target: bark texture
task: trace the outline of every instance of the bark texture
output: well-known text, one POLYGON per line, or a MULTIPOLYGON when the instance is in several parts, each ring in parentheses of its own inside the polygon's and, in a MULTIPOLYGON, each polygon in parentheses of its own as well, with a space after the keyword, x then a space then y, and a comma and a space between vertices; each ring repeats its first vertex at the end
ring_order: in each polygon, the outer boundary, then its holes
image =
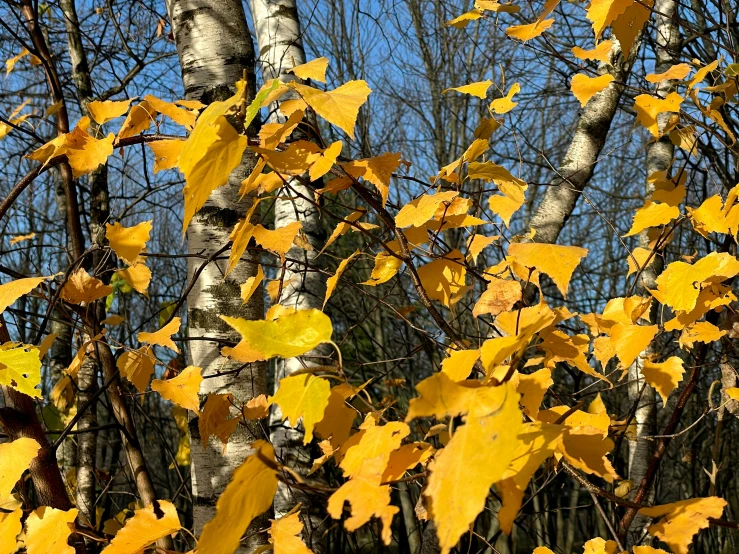
MULTIPOLYGON (((299 178, 292 178, 281 191, 275 203, 275 228, 281 228, 297 221, 301 223, 303 233, 313 247, 312 251, 293 246, 288 253, 284 274, 284 284, 279 301, 283 306, 299 309, 321 309, 326 287, 324 276, 316 270, 316 255, 325 239, 319 213, 311 188, 299 178)), ((251 6, 260 52, 259 61, 265 81, 276 77, 283 82, 295 81, 295 76, 286 72, 293 67, 306 62, 302 43, 299 16, 295 0, 251 0, 251 6)), ((325 511, 321 502, 316 502, 305 492, 280 483, 274 502, 275 515, 280 518, 292 509, 298 502, 302 503, 306 538, 314 552, 323 552, 321 537, 325 528, 325 511)), ((281 410, 273 408, 270 424, 270 438, 279 459, 301 475, 307 475, 312 465, 310 448, 303 445, 304 431, 299 427, 294 429, 282 422, 281 410)), ((274 382, 276 388, 281 379, 310 364, 303 359, 294 358, 277 360, 274 382)), ((281 119, 276 106, 271 106, 271 120, 278 123, 281 119)), ((315 351, 307 355, 306 359, 322 353, 315 351)))
MULTIPOLYGON (((198 278, 187 298, 188 320, 188 336, 193 339, 189 344, 189 363, 203 368, 204 379, 201 394, 231 393, 239 404, 267 391, 265 364, 261 363, 246 366, 224 358, 220 354, 221 341, 237 341, 239 336, 218 317, 224 315, 260 320, 264 316, 263 289, 257 290, 247 305, 241 305, 240 284, 256 274, 258 257, 247 252, 233 271, 224 279, 228 249, 208 264, 203 257, 209 258, 228 244, 231 230, 251 205, 251 198, 240 199, 238 193, 241 181, 248 176, 254 166, 254 157, 247 153, 239 167, 230 176, 228 184, 214 191, 204 206, 194 217, 187 230, 188 252, 202 257, 188 257, 188 279, 198 278)), ((237 0, 172 0, 168 5, 187 98, 207 103, 230 96, 236 83, 246 70, 249 102, 255 95, 254 51, 242 3, 237 0)), ((202 449, 197 417, 193 417, 189 424, 192 447, 192 481, 194 530, 199 535, 204 524, 214 516, 216 499, 228 484, 232 473, 252 452, 252 442, 263 435, 259 427, 238 426, 224 451, 218 440, 212 438, 206 449, 202 449)), ((264 523, 264 518, 254 521, 240 552, 247 552, 267 539, 264 534, 254 534, 264 523)))

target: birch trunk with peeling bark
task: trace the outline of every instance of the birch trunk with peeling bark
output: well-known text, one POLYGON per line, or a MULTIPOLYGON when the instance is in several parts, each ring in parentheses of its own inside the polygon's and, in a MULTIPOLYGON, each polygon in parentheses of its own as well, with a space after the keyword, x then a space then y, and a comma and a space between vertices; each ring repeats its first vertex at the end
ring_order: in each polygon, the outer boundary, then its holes
MULTIPOLYGON (((629 381, 628 392, 629 404, 636 407, 634 418, 636 426, 635 440, 629 440, 628 477, 634 484, 635 493, 647 470, 653 451, 653 443, 645 438, 654 434, 656 427, 656 397, 654 388, 645 382, 641 372, 645 360, 652 355, 658 353, 659 346, 651 344, 647 350, 641 354, 629 369, 628 377, 629 381)), ((655 73, 664 72, 675 63, 678 57, 681 42, 679 28, 675 19, 677 5, 675 0, 658 0, 655 4, 656 60, 655 73)), ((647 178, 656 172, 667 172, 672 162, 675 147, 667 135, 647 145, 646 166, 647 178)), ((643 269, 638 287, 641 294, 649 296, 648 290, 656 288, 656 280, 662 269, 663 264, 661 255, 656 255, 648 267, 643 269)), ((626 538, 628 547, 637 543, 645 531, 650 519, 637 515, 626 538)), ((675 89, 670 80, 664 80, 657 85, 656 95, 663 98, 675 89)), ((663 112, 657 118, 660 131, 664 128, 671 114, 663 112)), ((650 242, 646 232, 642 232, 639 237, 640 247, 647 248, 650 242)), ((654 183, 647 181, 645 197, 649 199, 654 191, 654 183)), ((650 313, 650 320, 653 324, 657 319, 657 307, 656 303, 650 313)), ((653 488, 648 494, 649 504, 653 501, 654 493, 653 488)))
MULTIPOLYGON (((226 359, 220 355, 221 341, 238 341, 236 333, 218 317, 222 315, 261 320, 264 316, 263 289, 256 291, 247 305, 241 305, 240 286, 247 278, 256 275, 258 257, 247 252, 232 272, 224 278, 229 251, 225 250, 216 260, 206 264, 187 298, 188 324, 189 348, 189 363, 203 368, 202 396, 213 393, 232 393, 237 404, 267 392, 265 363, 251 364, 237 372, 243 364, 226 359)), ((168 7, 182 72, 186 97, 207 103, 231 96, 236 83, 246 71, 249 103, 255 94, 254 51, 243 7, 239 0, 170 0, 168 7)), ((197 417, 190 418, 194 531, 198 534, 215 513, 216 500, 226 487, 234 470, 253 452, 252 443, 263 435, 258 424, 248 427, 239 424, 224 451, 218 439, 211 438, 206 449, 202 448, 197 417)), ((247 152, 238 168, 232 173, 227 184, 215 190, 201 210, 195 215, 187 231, 188 251, 192 256, 188 258, 188 276, 191 281, 205 260, 229 243, 229 236, 235 224, 247 211, 253 199, 239 197, 240 182, 249 175, 254 166, 254 156, 247 152)), ((253 522, 239 552, 248 552, 267 541, 265 534, 251 533, 265 524, 265 516, 253 522)))
MULTIPOLYGON (((316 255, 325 239, 319 213, 311 188, 299 178, 292 178, 281 191, 275 203, 275 228, 281 228, 297 221, 301 223, 303 233, 313 247, 312 251, 293 246, 288 253, 285 265, 284 285, 278 302, 284 306, 301 310, 322 308, 326 287, 324 276, 316 268, 316 255)), ((251 8, 260 52, 259 61, 265 81, 275 78, 287 83, 297 78, 286 71, 306 61, 301 38, 301 30, 296 0, 251 0, 251 8)), ((282 517, 299 502, 303 505, 304 532, 308 543, 316 554, 324 550, 321 537, 325 528, 325 509, 322 502, 316 502, 305 492, 280 483, 274 502, 275 516, 282 517)), ((283 463, 302 475, 307 475, 312 465, 310 449, 303 445, 304 431, 300 428, 294 429, 282 422, 282 414, 273 408, 270 424, 270 438, 278 457, 283 463)), ((277 388, 280 379, 310 364, 303 359, 293 358, 277 360, 274 382, 277 388)), ((271 106, 271 121, 280 121, 280 116, 276 106, 271 106)), ((306 355, 306 360, 322 352, 315 351, 306 355)))

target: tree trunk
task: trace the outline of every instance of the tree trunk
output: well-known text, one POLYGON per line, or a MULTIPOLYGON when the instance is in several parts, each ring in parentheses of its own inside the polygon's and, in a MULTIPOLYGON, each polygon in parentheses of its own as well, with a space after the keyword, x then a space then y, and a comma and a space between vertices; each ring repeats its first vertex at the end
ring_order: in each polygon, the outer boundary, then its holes
MULTIPOLYGON (((248 253, 224 280, 228 250, 216 260, 207 264, 188 296, 188 337, 195 339, 189 343, 189 363, 204 368, 201 394, 232 393, 236 402, 245 402, 253 397, 267 392, 265 363, 251 364, 237 373, 243 364, 224 359, 220 353, 220 340, 237 341, 239 336, 217 316, 226 315, 260 320, 264 315, 262 287, 255 293, 247 305, 241 305, 240 284, 250 277, 256 275, 258 256, 248 253)), ((186 97, 208 103, 231 95, 235 84, 246 71, 249 101, 255 96, 254 51, 243 7, 239 0, 170 0, 168 7, 181 67, 186 97)), ((204 524, 214 516, 216 500, 228 483, 232 473, 253 451, 250 445, 263 434, 258 426, 238 426, 225 449, 213 438, 205 451, 201 445, 197 417, 189 421, 192 449, 192 468, 193 516, 195 533, 199 535, 204 524)), ((204 206, 194 217, 187 231, 189 253, 208 257, 229 243, 229 236, 235 224, 247 211, 252 201, 250 197, 239 198, 240 183, 254 168, 254 157, 247 152, 241 164, 231 175, 228 184, 214 191, 204 206)), ((265 520, 257 518, 246 535, 253 537, 242 543, 244 553, 267 540, 265 535, 250 532, 263 526, 265 520)), ((203 263, 203 258, 189 257, 188 272, 190 280, 203 263)))
MULTIPOLYGON (((656 399, 655 390, 645 382, 641 373, 641 367, 648 356, 659 353, 659 345, 650 344, 647 350, 639 356, 629 369, 629 379, 628 394, 630 406, 637 405, 634 415, 636 426, 636 439, 629 441, 629 480, 636 484, 641 484, 652 456, 654 443, 644 438, 654 434, 656 427, 656 399)), ((676 0, 657 0, 655 5, 656 59, 655 73, 659 73, 667 70, 678 59, 681 40, 676 18, 676 0)), ((675 147, 667 135, 647 145, 646 166, 647 177, 656 172, 667 171, 671 165, 675 147)), ((656 255, 650 264, 642 271, 638 288, 641 294, 649 296, 648 290, 657 288, 655 281, 662 269, 663 263, 662 256, 656 255)), ((635 545, 645 531, 650 519, 637 514, 632 525, 631 531, 627 536, 627 546, 635 545)), ((673 91, 674 87, 669 79, 658 83, 656 95, 663 98, 673 91)), ((650 240, 646 232, 642 232, 639 237, 640 246, 644 248, 648 247, 650 240)), ((663 113, 658 116, 659 129, 663 129, 671 114, 663 113)), ((654 184, 647 180, 645 197, 649 198, 654 191, 654 184)), ((658 312, 656 303, 650 313, 650 319, 653 324, 657 320, 658 312)), ((653 500, 654 492, 652 488, 647 497, 650 504, 653 500)))
MULTIPOLYGON (((284 274, 284 285, 278 302, 284 306, 301 310, 322 308, 326 285, 324 276, 315 269, 316 255, 325 239, 313 191, 298 178, 288 180, 288 186, 283 188, 275 202, 275 228, 281 228, 297 221, 302 222, 302 230, 312 246, 312 251, 294 246, 288 251, 284 274)), ((295 76, 285 71, 305 62, 298 11, 295 0, 251 0, 251 6, 260 52, 259 62, 265 80, 277 78, 284 82, 295 80, 295 76)), ((280 482, 274 503, 275 516, 281 517, 299 502, 304 506, 302 511, 307 541, 316 553, 323 551, 321 536, 325 528, 325 509, 322 502, 316 502, 305 492, 280 482)), ((270 438, 279 459, 301 475, 307 475, 312 465, 310 448, 303 445, 304 434, 302 428, 292 428, 282 421, 280 410, 273 408, 270 424, 270 438)), ((277 389, 279 380, 309 364, 299 358, 277 360, 274 382, 277 389)), ((271 111, 273 121, 281 121, 275 105, 271 111)), ((307 353, 307 357, 320 355, 323 350, 307 353)))

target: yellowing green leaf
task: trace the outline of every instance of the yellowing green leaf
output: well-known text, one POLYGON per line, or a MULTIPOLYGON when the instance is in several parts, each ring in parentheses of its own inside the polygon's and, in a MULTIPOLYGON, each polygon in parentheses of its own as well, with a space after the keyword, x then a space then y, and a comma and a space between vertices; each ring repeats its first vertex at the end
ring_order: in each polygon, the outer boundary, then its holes
POLYGON ((589 251, 584 248, 573 246, 566 246, 538 243, 511 243, 508 252, 517 262, 531 269, 534 268, 548 275, 559 289, 562 295, 566 297, 569 282, 576 267, 589 251))
POLYGON ((111 247, 119 258, 131 265, 137 263, 138 257, 144 249, 149 238, 152 227, 152 221, 148 220, 131 227, 123 227, 118 221, 112 225, 106 223, 106 235, 111 247))
POLYGON ((298 420, 302 418, 305 431, 304 444, 308 444, 312 439, 314 426, 323 419, 324 412, 329 402, 330 390, 330 385, 328 381, 310 374, 301 374, 286 377, 280 380, 278 389, 275 395, 270 398, 270 402, 277 404, 280 408, 283 421, 289 419, 291 426, 295 428, 298 424, 298 420))
POLYGON ((165 380, 153 380, 151 384, 152 390, 157 392, 164 398, 182 407, 195 412, 199 412, 199 399, 198 395, 203 378, 201 374, 203 369, 195 366, 188 366, 177 376, 171 379, 165 380))
POLYGON ((38 348, 34 346, 8 342, 0 346, 0 384, 11 387, 29 396, 39 398, 41 397, 41 391, 37 388, 41 381, 41 362, 38 348))
POLYGON ((330 318, 318 309, 288 311, 271 320, 247 320, 225 316, 220 317, 241 335, 241 341, 234 347, 224 347, 222 353, 245 363, 264 360, 278 356, 289 358, 300 356, 314 349, 320 344, 331 340, 332 326, 330 318))
POLYGON ((449 91, 454 91, 478 97, 478 98, 485 99, 487 95, 487 91, 493 83, 489 79, 484 81, 471 83, 466 85, 446 89, 441 92, 445 93, 449 91))
POLYGON ((682 379, 685 372, 682 359, 676 356, 672 356, 663 362, 659 363, 645 361, 641 370, 641 372, 647 382, 658 392, 661 397, 663 402, 663 406, 666 406, 668 397, 671 392, 675 390, 682 379))
POLYGON ((354 140, 354 128, 360 107, 366 102, 371 90, 365 81, 361 80, 348 82, 332 91, 325 92, 297 83, 290 83, 308 105, 322 118, 345 131, 354 140))
POLYGON ((37 455, 41 447, 35 440, 23 437, 10 442, 0 444, 0 506, 6 504, 12 497, 11 493, 17 482, 25 471, 29 468, 32 461, 37 455))
POLYGON ((179 349, 171 338, 172 335, 176 333, 180 329, 181 321, 179 317, 174 317, 169 323, 157 331, 155 332, 140 332, 138 335, 138 340, 143 343, 162 346, 169 348, 179 354, 179 349))
POLYGON ((689 548, 695 534, 709 526, 709 518, 720 518, 727 503, 724 499, 716 497, 695 498, 664 505, 640 509, 639 513, 645 516, 655 518, 662 518, 657 522, 648 527, 648 533, 666 543, 675 554, 688 554, 689 548))
POLYGON ((326 72, 329 61, 326 57, 320 57, 303 64, 296 66, 286 71, 292 73, 302 80, 306 80, 310 79, 324 83, 326 82, 326 72))
POLYGON ((587 104, 590 99, 598 93, 605 89, 614 79, 613 75, 608 73, 595 77, 590 77, 584 74, 579 73, 572 77, 571 87, 571 91, 583 107, 587 104))
POLYGON ((133 516, 126 521, 124 527, 120 529, 107 547, 103 550, 101 554, 128 554, 142 551, 152 543, 179 530, 181 526, 176 507, 171 502, 161 500, 142 509, 136 510, 133 516))
POLYGON ((68 511, 42 506, 31 513, 26 522, 25 543, 27 554, 75 554, 75 549, 67 544, 70 535, 73 529, 78 510, 73 508, 68 511))
POLYGON ((265 441, 259 440, 253 443, 253 447, 256 452, 248 457, 234 472, 231 480, 224 491, 219 497, 216 506, 216 514, 204 527, 196 549, 196 554, 233 554, 239 546, 241 538, 253 519, 271 507, 278 483, 275 468, 275 456, 273 447, 265 441))

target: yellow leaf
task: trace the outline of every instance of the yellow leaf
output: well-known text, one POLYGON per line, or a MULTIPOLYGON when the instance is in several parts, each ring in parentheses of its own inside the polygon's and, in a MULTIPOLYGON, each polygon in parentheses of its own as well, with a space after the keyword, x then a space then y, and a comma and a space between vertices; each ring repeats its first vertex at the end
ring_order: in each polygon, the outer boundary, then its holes
POLYGON ((543 399, 548 389, 553 383, 551 376, 551 370, 547 368, 543 368, 533 373, 528 375, 519 374, 518 377, 517 392, 521 395, 521 399, 520 403, 524 413, 532 419, 536 419, 543 399))
POLYGON ((236 131, 225 117, 241 100, 246 83, 239 80, 236 94, 227 100, 211 103, 201 114, 193 130, 182 149, 179 159, 179 167, 187 182, 184 188, 185 210, 183 221, 183 235, 193 216, 206 202, 212 191, 227 183, 230 174, 240 164, 248 142, 247 138, 236 131))
POLYGON ((36 388, 41 382, 41 362, 38 348, 34 346, 8 342, 0 346, 0 384, 11 387, 31 397, 41 398, 41 391, 36 388))
POLYGON ((688 554, 689 548, 695 534, 709 526, 709 518, 720 518, 727 503, 724 499, 716 497, 695 498, 664 505, 640 509, 639 513, 645 516, 655 518, 662 518, 657 522, 648 527, 648 533, 666 543, 675 554, 688 554))
POLYGON ((668 205, 668 204, 647 201, 643 207, 637 210, 631 229, 626 233, 625 237, 636 235, 648 228, 661 226, 667 224, 680 215, 680 211, 678 207, 668 205))
POLYGON ((507 169, 492 162, 471 162, 468 167, 468 176, 473 179, 480 179, 493 182, 498 186, 500 192, 519 206, 523 204, 525 200, 525 192, 528 187, 526 182, 511 175, 507 169))
POLYGON ((454 191, 449 191, 430 195, 426 194, 404 205, 395 217, 396 227, 403 228, 412 226, 420 227, 431 219, 441 205, 448 205, 458 196, 458 192, 454 191))
POLYGON ((499 236, 486 236, 479 234, 474 234, 468 239, 467 244, 468 253, 466 259, 475 264, 479 255, 484 249, 500 238, 499 236))
POLYGON ((503 312, 511 310, 517 302, 521 300, 522 296, 522 290, 521 285, 518 281, 502 279, 494 277, 488 278, 489 283, 487 288, 480 297, 474 307, 472 313, 473 317, 479 317, 480 315, 487 314, 495 316, 503 312))
MULTIPOLYGON (((553 18, 548 19, 538 20, 531 24, 515 26, 509 26, 505 31, 506 35, 513 37, 524 42, 531 40, 539 36, 549 29, 555 21, 553 18)), ((496 112, 499 113, 506 113, 504 112, 496 112)))
POLYGON ((490 111, 499 114, 503 114, 507 113, 517 106, 519 102, 513 102, 512 97, 520 91, 520 86, 518 83, 514 83, 504 97, 492 101, 489 107, 490 111))
POLYGON ((239 423, 239 418, 233 418, 229 419, 233 398, 231 394, 209 394, 205 404, 198 420, 198 426, 204 451, 208 446, 210 436, 215 436, 222 441, 224 452, 229 438, 239 423))
POLYGON ((583 546, 584 550, 584 554, 616 554, 618 547, 617 543, 615 541, 607 540, 599 537, 586 541, 583 546))
POLYGON ((399 448, 403 439, 410 434, 410 428, 403 422, 390 422, 382 426, 372 426, 364 430, 359 441, 347 449, 343 459, 340 464, 345 476, 353 478, 367 472, 367 468, 363 466, 365 460, 381 458, 382 462, 376 466, 380 469, 380 475, 384 472, 392 452, 399 448))
POLYGON ((168 117, 176 123, 184 127, 188 130, 192 130, 195 125, 197 116, 196 112, 190 111, 179 107, 173 103, 164 101, 151 95, 148 95, 143 98, 153 110, 168 117))
POLYGON ((672 262, 664 270, 656 280, 657 290, 651 292, 660 303, 668 305, 674 310, 688 312, 694 309, 703 285, 707 283, 718 283, 739 274, 739 260, 727 253, 719 253, 713 252, 691 265, 681 261, 672 262))
POLYGON ((175 462, 169 467, 174 468, 174 463, 178 466, 185 467, 191 465, 191 446, 188 422, 188 414, 187 410, 177 405, 172 405, 172 412, 179 434, 178 447, 175 456, 175 462))
POLYGON ((365 285, 374 286, 385 283, 395 276, 403 263, 401 259, 391 255, 385 251, 381 251, 375 258, 375 263, 369 279, 361 284, 365 285))
POLYGON ((347 265, 357 256, 362 252, 357 250, 347 258, 341 261, 335 273, 327 279, 326 286, 326 291, 322 308, 325 308, 326 304, 333 293, 341 276, 346 269, 347 265))
POLYGON ((324 413, 329 401, 330 391, 330 385, 326 380, 311 374, 304 374, 285 377, 280 380, 278 389, 275 395, 269 398, 270 402, 279 405, 282 415, 282 421, 289 420, 292 427, 296 428, 301 417, 305 431, 304 444, 308 444, 312 439, 314 426, 323 419, 324 413))
POLYGON ((23 437, 10 442, 0 444, 0 506, 2 506, 12 499, 11 493, 17 482, 25 471, 29 468, 32 461, 37 455, 41 447, 35 440, 23 437))
POLYGON ((151 141, 146 143, 154 154, 154 173, 164 170, 178 167, 180 156, 184 148, 186 141, 181 139, 163 139, 165 140, 151 141))
POLYGON ((463 381, 469 376, 475 364, 480 357, 481 353, 479 349, 473 350, 458 350, 448 351, 449 357, 442 361, 441 372, 448 376, 451 380, 456 382, 463 381))
POLYGON ((22 528, 21 519, 23 515, 23 511, 20 507, 9 513, 4 513, 0 512, 0 554, 14 554, 18 549, 17 537, 21 532, 22 528))
POLYGON ((719 60, 715 60, 707 65, 699 69, 693 77, 688 83, 688 88, 693 89, 696 85, 701 83, 709 73, 715 70, 718 66, 719 60))
POLYGON ((120 529, 107 547, 103 550, 101 554, 128 554, 136 552, 141 552, 154 542, 179 530, 181 526, 176 507, 169 501, 160 500, 142 509, 136 510, 133 516, 126 521, 124 527, 120 529))
POLYGON ((597 77, 590 77, 580 73, 573 76, 571 84, 571 91, 580 103, 583 108, 592 97, 606 88, 614 79, 613 75, 607 73, 597 77))
POLYGON ((219 497, 216 506, 216 515, 204 527, 196 549, 196 554, 233 554, 239 547, 241 538, 254 518, 267 510, 271 507, 278 483, 275 468, 275 456, 273 447, 265 441, 257 440, 252 446, 256 452, 248 457, 234 472, 231 480, 224 491, 219 497))
POLYGON ((75 549, 67 544, 70 535, 74 527, 74 522, 79 511, 73 508, 68 511, 42 506, 31 513, 26 522, 25 543, 27 554, 75 554, 75 549))
POLYGON ((434 453, 434 449, 430 444, 423 442, 417 442, 404 445, 390 453, 387 465, 382 477, 382 482, 387 482, 399 480, 403 477, 406 471, 410 471, 419 464, 424 464, 434 453))
POLYGON ((334 90, 326 92, 294 82, 290 84, 300 95, 305 102, 322 118, 342 129, 354 140, 354 128, 360 107, 365 103, 371 91, 366 82, 362 80, 348 82, 334 90))
POLYGON ((330 318, 317 309, 288 311, 273 320, 247 320, 225 316, 220 317, 241 335, 241 340, 234 348, 226 347, 222 349, 223 354, 246 363, 265 360, 278 356, 289 358, 300 356, 314 349, 320 344, 331 340, 332 326, 330 318))
POLYGON ((671 554, 661 549, 655 548, 648 546, 633 546, 633 554, 671 554))
POLYGON ((346 173, 356 179, 361 178, 373 184, 380 194, 382 198, 383 207, 386 204, 389 192, 390 179, 401 163, 401 156, 400 152, 389 152, 372 158, 366 158, 340 164, 346 173))
POLYGON ((682 359, 676 356, 672 356, 663 362, 657 363, 645 361, 641 370, 641 372, 647 382, 658 392, 662 399, 663 403, 663 407, 666 406, 668 395, 675 390, 682 379, 685 372, 682 359))
POLYGON ((489 208, 502 219, 508 228, 510 225, 511 216, 523 205, 524 200, 518 201, 507 196, 503 195, 494 195, 489 198, 489 208))
POLYGON ((336 161, 342 150, 343 144, 341 141, 336 141, 322 151, 320 158, 314 162, 309 169, 309 176, 311 181, 316 181, 329 172, 336 161))
POLYGON ((251 399, 247 402, 242 410, 242 413, 246 419, 253 420, 265 419, 269 414, 269 401, 266 395, 260 393, 260 395, 251 399))
POLYGON ((590 414, 606 414, 607 410, 605 404, 602 399, 600 391, 593 400, 588 406, 587 412, 590 414))
POLYGON ((721 330, 710 322, 705 321, 701 321, 688 326, 683 331, 678 341, 681 348, 693 348, 694 342, 699 342, 707 344, 718 340, 727 334, 726 330, 721 330))
POLYGON ((274 554, 312 554, 312 552, 299 537, 304 527, 299 518, 299 512, 297 512, 287 514, 278 520, 271 520, 271 526, 269 532, 269 541, 273 546, 274 554))
POLYGON ((390 485, 381 485, 381 476, 386 462, 381 455, 377 457, 364 460, 362 470, 358 476, 347 481, 328 499, 327 513, 336 520, 342 517, 344 504, 347 500, 351 506, 351 516, 347 518, 344 525, 348 532, 352 532, 371 520, 373 516, 381 519, 383 525, 381 537, 386 546, 390 544, 392 535, 392 520, 395 514, 399 512, 399 507, 390 505, 391 495, 390 485))
POLYGON ((488 411, 485 416, 469 414, 465 424, 457 430, 446 447, 439 452, 428 466, 430 474, 423 494, 431 500, 432 512, 442 554, 448 554, 483 509, 491 486, 502 478, 517 449, 517 437, 522 424, 522 416, 518 406, 519 396, 510 382, 496 388, 498 392, 498 403, 494 410, 488 411))
POLYGON ((657 333, 659 329, 657 325, 647 326, 620 323, 613 326, 610 335, 612 345, 619 359, 621 368, 628 368, 634 361, 646 348, 657 333))
POLYGON ((177 376, 171 379, 165 380, 160 380, 156 379, 152 381, 151 386, 152 390, 157 392, 164 398, 184 408, 198 413, 200 405, 198 395, 203 378, 201 374, 203 369, 195 366, 188 366, 177 376))
POLYGON ((446 22, 446 25, 455 27, 460 29, 465 27, 472 21, 482 18, 484 15, 482 10, 478 9, 473 9, 453 19, 446 22))
POLYGON ((28 233, 30 234, 16 236, 10 239, 9 243, 11 244, 9 245, 14 245, 27 240, 33 239, 36 235, 35 233, 28 233))
POLYGON ((687 211, 694 229, 707 239, 709 234, 714 232, 724 234, 729 233, 729 223, 725 215, 722 210, 723 204, 722 197, 715 195, 708 198, 697 208, 692 208, 688 207, 687 211))
POLYGON ((657 84, 664 80, 674 79, 675 80, 682 80, 690 73, 691 67, 686 63, 681 63, 673 65, 665 71, 659 74, 652 73, 645 76, 645 78, 648 82, 657 84))
POLYGON ((148 296, 147 290, 152 277, 151 271, 145 263, 138 263, 123 269, 119 269, 116 273, 138 292, 147 296, 148 296))
POLYGON ((648 249, 640 247, 636 247, 631 253, 631 256, 627 257, 628 270, 627 277, 639 271, 644 268, 647 261, 651 262, 654 258, 652 251, 648 249))
POLYGON ((345 383, 334 386, 331 390, 328 404, 325 410, 323 419, 315 425, 314 431, 320 438, 327 439, 335 450, 341 445, 350 437, 353 422, 356 417, 357 413, 353 408, 347 405, 346 400, 356 393, 352 387, 345 383))
POLYGON ((58 336, 58 333, 51 333, 46 336, 38 347, 39 353, 39 358, 41 361, 51 348, 54 342, 58 336))
POLYGON ((326 83, 326 72, 329 61, 326 57, 320 57, 287 70, 287 72, 292 73, 302 80, 306 80, 310 79, 324 83, 326 83))
POLYGON ((610 59, 610 54, 614 43, 610 40, 600 42, 594 49, 589 50, 585 50, 579 47, 573 47, 572 50, 574 56, 579 59, 584 60, 592 60, 599 61, 603 63, 608 63, 610 59))
POLYGON ((136 350, 128 350, 121 355, 117 361, 117 367, 121 375, 131 382, 141 394, 146 391, 151 376, 154 372, 154 366, 155 360, 153 356, 151 347, 146 346, 136 350))
POLYGON ((658 115, 666 112, 679 113, 681 104, 684 98, 678 94, 671 91, 664 100, 650 95, 641 94, 635 97, 634 109, 636 110, 636 118, 644 127, 648 129, 653 136, 657 138, 661 135, 657 119, 658 115))
POLYGON ((93 101, 88 104, 88 110, 91 118, 97 123, 101 125, 110 120, 124 115, 128 110, 131 103, 134 99, 130 99, 121 101, 113 101, 109 100, 103 101, 93 101))
POLYGON ((136 264, 139 256, 144 249, 149 238, 152 227, 152 221, 148 220, 131 227, 123 227, 118 221, 112 225, 106 223, 106 235, 111 247, 119 258, 125 261, 129 264, 136 264))
POLYGON ((645 25, 652 13, 651 9, 654 4, 654 0, 633 0, 623 13, 618 16, 612 24, 613 33, 621 45, 623 56, 628 57, 632 46, 637 35, 645 25))
POLYGON ((418 268, 417 272, 420 280, 430 299, 438 301, 449 308, 459 298, 459 293, 466 289, 465 284, 466 269, 464 265, 464 258, 459 250, 453 250, 443 257, 418 268))
POLYGON ((257 290, 263 281, 264 277, 262 266, 258 265, 256 275, 248 278, 240 287, 242 302, 244 304, 248 303, 252 296, 257 290))
POLYGON ((85 302, 88 303, 108 295, 113 292, 113 288, 105 284, 100 280, 89 275, 83 268, 79 268, 69 276, 69 278, 62 288, 61 297, 68 302, 76 304, 85 302))
POLYGON ((180 317, 174 317, 169 323, 156 332, 141 332, 137 335, 140 342, 152 345, 157 345, 169 348, 178 353, 180 352, 177 346, 171 338, 172 335, 179 331, 181 323, 180 317))
POLYGON ((443 94, 451 90, 470 95, 483 99, 485 99, 487 95, 487 91, 493 83, 489 80, 471 83, 457 87, 448 88, 442 91, 443 94))
POLYGON ((302 225, 301 221, 295 221, 283 227, 272 230, 267 229, 260 224, 255 226, 253 232, 253 237, 256 242, 264 248, 271 251, 280 256, 282 260, 293 245, 295 240, 299 235, 302 225))
POLYGON ((550 244, 530 243, 511 243, 508 252, 517 262, 529 268, 534 268, 546 274, 550 277, 562 294, 566 297, 569 282, 576 267, 589 251, 584 248, 573 246, 563 246, 550 244))

